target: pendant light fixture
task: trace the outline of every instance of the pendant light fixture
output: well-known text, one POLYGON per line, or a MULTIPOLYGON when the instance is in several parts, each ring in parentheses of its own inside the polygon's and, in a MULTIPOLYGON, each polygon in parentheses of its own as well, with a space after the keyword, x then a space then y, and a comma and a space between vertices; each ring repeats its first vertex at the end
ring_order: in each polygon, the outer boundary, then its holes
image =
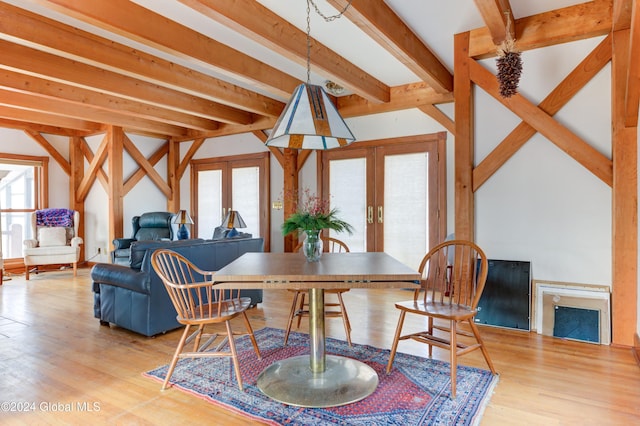
MULTIPOLYGON (((307 0, 307 81, 297 87, 285 107, 265 144, 269 146, 285 148, 323 150, 346 146, 355 140, 355 138, 325 91, 321 86, 310 84, 310 56, 311 48, 310 25, 310 5, 313 1, 307 0)), ((340 17, 350 5, 351 0, 344 9, 337 15, 328 18, 322 15, 315 4, 313 4, 316 10, 327 22, 340 17)))

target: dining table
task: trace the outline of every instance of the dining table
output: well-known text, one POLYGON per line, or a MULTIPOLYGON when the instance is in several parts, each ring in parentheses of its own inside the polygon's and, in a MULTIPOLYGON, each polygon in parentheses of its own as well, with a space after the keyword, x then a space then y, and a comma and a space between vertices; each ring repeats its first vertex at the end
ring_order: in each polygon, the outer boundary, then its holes
POLYGON ((341 406, 361 400, 373 393, 378 386, 378 376, 373 368, 361 361, 348 357, 325 354, 324 290, 338 288, 403 288, 414 289, 419 286, 420 274, 384 252, 350 253, 324 253, 318 261, 310 262, 300 253, 266 253, 246 253, 215 273, 216 287, 234 289, 296 289, 309 291, 309 354, 286 358, 275 362, 264 369, 257 378, 257 386, 264 394, 275 400, 289 405, 315 408, 341 406))

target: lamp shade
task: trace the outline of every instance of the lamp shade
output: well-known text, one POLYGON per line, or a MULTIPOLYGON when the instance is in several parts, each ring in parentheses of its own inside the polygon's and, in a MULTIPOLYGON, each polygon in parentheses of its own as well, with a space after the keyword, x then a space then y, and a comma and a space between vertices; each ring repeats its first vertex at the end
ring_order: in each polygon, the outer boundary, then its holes
POLYGON ((173 220, 173 223, 178 224, 193 224, 193 221, 186 210, 180 210, 175 216, 173 220))
POLYGON ((235 228, 246 228, 247 226, 238 212, 234 210, 229 210, 226 215, 222 222, 221 227, 230 229, 235 228))
POLYGON ((321 86, 308 84, 301 84, 295 90, 265 144, 271 146, 284 148, 324 150, 349 145, 355 138, 327 94, 321 86))

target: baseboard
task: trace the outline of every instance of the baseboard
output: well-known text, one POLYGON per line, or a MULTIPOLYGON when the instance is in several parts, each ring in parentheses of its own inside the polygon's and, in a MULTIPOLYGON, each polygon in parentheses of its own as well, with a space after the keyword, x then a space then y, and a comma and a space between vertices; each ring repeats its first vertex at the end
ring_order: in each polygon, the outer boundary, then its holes
POLYGON ((640 337, 637 332, 634 336, 634 345, 632 349, 633 354, 637 364, 640 366, 640 337))

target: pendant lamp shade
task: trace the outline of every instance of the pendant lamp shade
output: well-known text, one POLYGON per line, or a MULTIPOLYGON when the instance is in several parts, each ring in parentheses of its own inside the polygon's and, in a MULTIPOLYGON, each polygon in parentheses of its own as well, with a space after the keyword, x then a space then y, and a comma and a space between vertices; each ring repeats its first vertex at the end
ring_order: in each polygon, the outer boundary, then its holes
POLYGON ((323 150, 349 145, 355 138, 327 94, 321 86, 306 83, 298 86, 284 109, 266 142, 266 146, 271 146, 285 148, 323 150))

